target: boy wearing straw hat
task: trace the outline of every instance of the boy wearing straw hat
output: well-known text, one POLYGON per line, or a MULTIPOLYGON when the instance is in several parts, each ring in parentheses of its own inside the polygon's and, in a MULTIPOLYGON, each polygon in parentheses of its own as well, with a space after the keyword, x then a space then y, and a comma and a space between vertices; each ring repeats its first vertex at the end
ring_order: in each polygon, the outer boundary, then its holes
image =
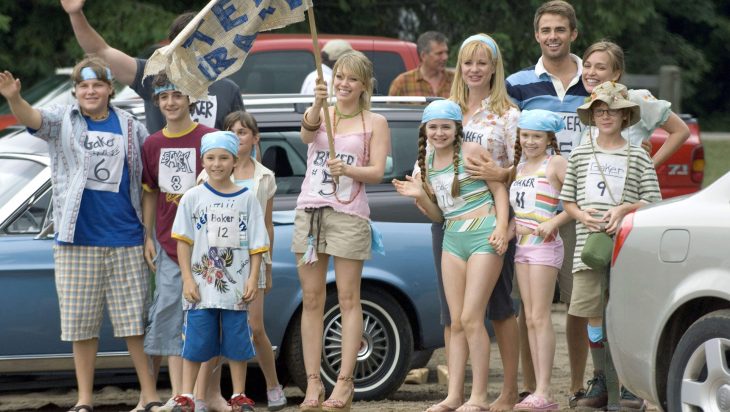
MULTIPOLYGON (((573 286, 568 313, 573 316, 587 319, 591 354, 596 373, 594 385, 606 387, 608 409, 619 407, 618 383, 603 325, 603 321, 608 289, 608 264, 596 264, 583 253, 590 236, 604 232, 611 237, 615 234, 624 216, 647 204, 661 200, 658 182, 651 158, 641 147, 631 145, 621 137, 621 130, 638 122, 640 118, 640 107, 627 99, 627 90, 625 86, 614 82, 606 82, 594 89, 589 101, 578 108, 577 113, 583 123, 598 130, 598 136, 575 148, 571 153, 560 198, 563 202, 566 211, 576 222, 576 245, 573 257, 573 286)), ((577 400, 577 406, 592 407, 589 397, 577 400)))

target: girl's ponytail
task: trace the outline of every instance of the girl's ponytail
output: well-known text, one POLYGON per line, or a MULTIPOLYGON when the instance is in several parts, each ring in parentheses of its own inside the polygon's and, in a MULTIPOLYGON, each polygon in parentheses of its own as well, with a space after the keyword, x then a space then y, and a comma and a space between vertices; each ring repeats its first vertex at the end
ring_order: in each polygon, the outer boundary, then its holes
POLYGON ((420 171, 420 175, 423 187, 425 192, 430 199, 435 202, 435 197, 431 189, 429 184, 427 184, 427 172, 425 163, 426 149, 426 144, 427 140, 426 135, 426 128, 425 123, 419 127, 418 148, 418 156, 417 161, 420 171))

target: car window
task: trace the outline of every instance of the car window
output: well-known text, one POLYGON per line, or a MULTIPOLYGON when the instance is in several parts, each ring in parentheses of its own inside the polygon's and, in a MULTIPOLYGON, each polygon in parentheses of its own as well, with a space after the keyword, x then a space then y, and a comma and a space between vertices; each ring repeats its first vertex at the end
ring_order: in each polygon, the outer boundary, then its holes
MULTIPOLYGON (((286 131, 282 132, 262 132, 260 144, 262 152, 262 163, 276 174, 277 194, 299 194, 306 170, 306 159, 307 147, 300 140, 299 131, 286 131)), ((403 179, 405 175, 412 173, 417 156, 418 122, 390 122, 391 134, 391 149, 386 160, 386 169, 382 183, 390 183, 393 178, 403 179)))
POLYGON ((45 169, 45 166, 35 161, 24 159, 0 159, 0 205, 4 205, 12 198, 43 170, 45 169))
POLYGON ((37 234, 41 232, 47 224, 52 224, 51 220, 51 216, 49 208, 51 204, 52 193, 52 189, 47 189, 38 197, 32 202, 23 208, 25 209, 8 225, 3 230, 4 234, 37 234))
POLYGON ((365 51, 366 56, 372 61, 374 69, 376 81, 374 95, 387 95, 392 81, 400 74, 407 71, 402 58, 398 53, 393 52, 371 51, 365 51))
POLYGON ((243 94, 299 93, 305 77, 315 69, 314 56, 310 51, 300 50, 302 51, 276 51, 262 52, 249 55, 245 61, 243 67, 229 78, 238 84, 243 94))

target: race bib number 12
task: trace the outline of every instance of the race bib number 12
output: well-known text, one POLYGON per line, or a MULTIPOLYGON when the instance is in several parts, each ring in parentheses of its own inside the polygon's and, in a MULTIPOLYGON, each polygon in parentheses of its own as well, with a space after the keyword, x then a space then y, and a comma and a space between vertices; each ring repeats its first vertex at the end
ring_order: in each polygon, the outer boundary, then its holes
POLYGON ((235 210, 217 207, 213 207, 208 210, 207 229, 208 242, 210 247, 227 248, 240 248, 240 239, 238 214, 235 210))

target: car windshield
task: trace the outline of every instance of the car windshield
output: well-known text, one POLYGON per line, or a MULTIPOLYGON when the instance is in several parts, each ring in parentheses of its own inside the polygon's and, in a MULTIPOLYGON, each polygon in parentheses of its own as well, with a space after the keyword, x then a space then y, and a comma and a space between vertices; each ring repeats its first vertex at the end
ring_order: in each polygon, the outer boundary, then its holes
POLYGON ((0 205, 4 205, 23 188, 45 168, 45 166, 34 161, 25 159, 5 158, 0 157, 0 205))

